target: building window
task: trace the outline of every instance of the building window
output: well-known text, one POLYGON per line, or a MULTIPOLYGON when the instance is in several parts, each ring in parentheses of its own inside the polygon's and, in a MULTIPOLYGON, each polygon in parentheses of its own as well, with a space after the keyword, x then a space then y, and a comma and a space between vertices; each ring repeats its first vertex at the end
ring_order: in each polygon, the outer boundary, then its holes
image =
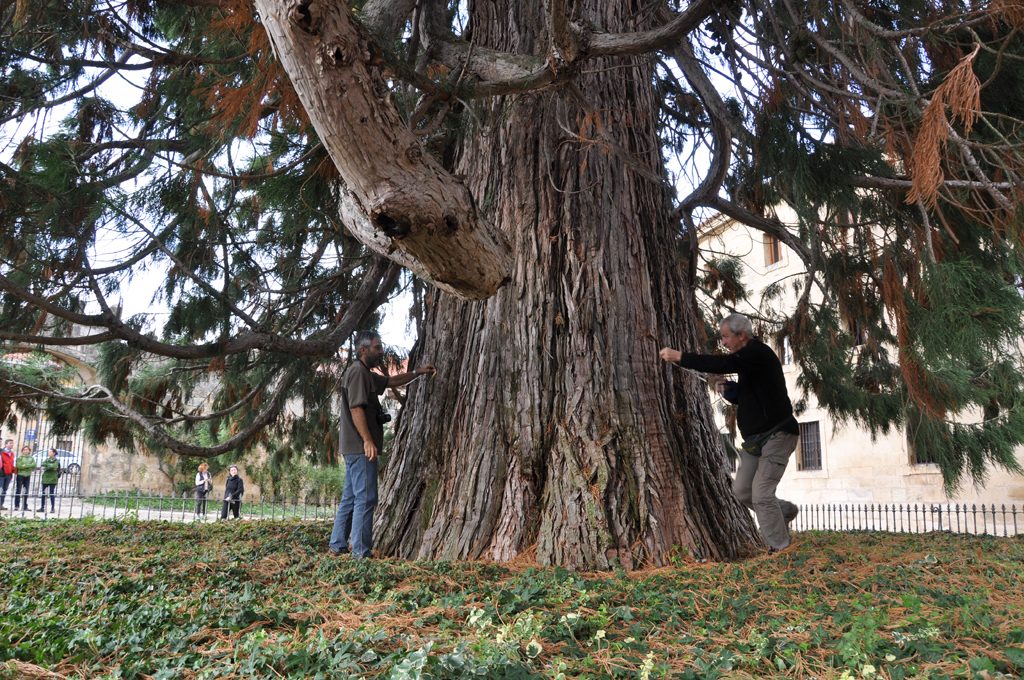
POLYGON ((933 457, 927 449, 915 446, 910 433, 908 430, 906 439, 907 443, 907 449, 909 456, 909 463, 914 466, 921 465, 935 464, 936 462, 933 457))
POLYGON ((788 365, 792 364, 792 352, 789 337, 784 337, 778 347, 778 355, 782 365, 788 365))
POLYGON ((781 244, 777 238, 766 234, 763 241, 764 246, 765 264, 767 266, 773 265, 781 261, 782 257, 781 244))
POLYGON ((798 470, 822 470, 821 443, 819 421, 798 424, 800 431, 799 442, 800 455, 798 462, 798 470))

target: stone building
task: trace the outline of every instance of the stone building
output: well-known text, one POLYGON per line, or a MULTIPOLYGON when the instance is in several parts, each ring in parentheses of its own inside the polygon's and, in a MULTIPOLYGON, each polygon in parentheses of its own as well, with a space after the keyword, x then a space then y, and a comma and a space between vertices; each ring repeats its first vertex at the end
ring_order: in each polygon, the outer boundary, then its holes
MULTIPOLYGON (((1021 504, 1024 499, 1024 476, 1009 473, 1002 469, 990 469, 985 488, 964 487, 953 498, 947 498, 938 466, 912 451, 903 431, 872 439, 868 431, 850 423, 835 423, 810 395, 807 410, 797 416, 801 431, 800 441, 778 490, 778 495, 799 504, 860 503, 870 504, 914 503, 1021 504)), ((701 251, 707 256, 729 255, 740 259, 745 267, 743 281, 749 292, 749 304, 740 306, 738 312, 756 312, 773 306, 784 312, 795 306, 796 296, 790 290, 779 298, 763 299, 762 294, 769 285, 800 274, 804 271, 803 262, 775 239, 720 215, 703 222, 700 234, 701 251)), ((798 370, 786 346, 776 348, 782 361, 791 398, 801 395, 797 384, 798 370)), ((780 211, 780 219, 794 223, 796 217, 780 211)), ((716 420, 725 432, 724 418, 716 407, 716 420)), ((1024 463, 1023 449, 1018 451, 1018 460, 1024 463)))

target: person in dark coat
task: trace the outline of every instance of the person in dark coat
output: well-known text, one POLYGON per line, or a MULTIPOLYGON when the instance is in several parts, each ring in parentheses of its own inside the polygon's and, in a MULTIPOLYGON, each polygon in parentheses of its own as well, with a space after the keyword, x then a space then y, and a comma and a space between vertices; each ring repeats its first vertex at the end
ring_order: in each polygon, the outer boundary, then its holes
POLYGON ((231 465, 229 468, 229 475, 226 482, 224 500, 221 516, 222 521, 228 518, 229 507, 235 520, 240 518, 240 507, 244 491, 244 483, 242 479, 238 474, 238 469, 236 465, 231 465))
POLYGON ((742 504, 754 511, 763 536, 773 554, 790 545, 788 526, 800 511, 792 502, 777 498, 776 491, 798 441, 799 427, 794 416, 780 360, 773 350, 754 337, 749 319, 742 314, 731 314, 722 320, 720 327, 722 343, 731 354, 725 355, 703 355, 682 352, 666 347, 661 350, 660 357, 686 368, 713 374, 737 374, 737 382, 716 379, 716 388, 726 400, 738 404, 737 423, 745 445, 752 441, 761 444, 760 448, 740 449, 741 462, 733 484, 733 493, 742 504))

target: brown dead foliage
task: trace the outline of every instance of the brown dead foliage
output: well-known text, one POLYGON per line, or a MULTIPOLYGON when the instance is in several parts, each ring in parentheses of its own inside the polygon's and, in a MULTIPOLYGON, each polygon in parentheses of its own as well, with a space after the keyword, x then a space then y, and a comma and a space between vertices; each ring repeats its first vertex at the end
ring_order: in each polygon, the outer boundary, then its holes
POLYGON ((947 106, 953 116, 961 119, 965 136, 970 132, 980 111, 980 83, 973 70, 973 62, 981 46, 976 43, 971 53, 962 59, 958 65, 950 71, 943 83, 936 89, 926 110, 910 164, 910 171, 913 181, 913 186, 906 199, 909 204, 922 200, 933 210, 938 210, 938 195, 944 179, 942 168, 942 152, 951 131, 946 112, 947 106))

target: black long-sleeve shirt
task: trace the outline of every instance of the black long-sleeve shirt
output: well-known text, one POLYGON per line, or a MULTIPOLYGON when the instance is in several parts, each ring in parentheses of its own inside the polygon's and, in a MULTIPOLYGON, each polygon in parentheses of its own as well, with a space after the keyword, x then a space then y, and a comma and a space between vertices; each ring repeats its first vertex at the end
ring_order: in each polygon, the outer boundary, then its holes
POLYGON ((244 483, 240 475, 228 476, 226 481, 225 490, 225 500, 229 500, 233 501, 237 500, 241 500, 244 493, 244 483))
POLYGON ((768 346, 755 338, 737 352, 726 355, 703 355, 692 353, 683 353, 678 365, 708 373, 737 375, 737 394, 734 402, 738 405, 737 424, 744 438, 767 431, 785 420, 789 421, 779 429, 790 434, 800 434, 788 394, 780 360, 768 346))

